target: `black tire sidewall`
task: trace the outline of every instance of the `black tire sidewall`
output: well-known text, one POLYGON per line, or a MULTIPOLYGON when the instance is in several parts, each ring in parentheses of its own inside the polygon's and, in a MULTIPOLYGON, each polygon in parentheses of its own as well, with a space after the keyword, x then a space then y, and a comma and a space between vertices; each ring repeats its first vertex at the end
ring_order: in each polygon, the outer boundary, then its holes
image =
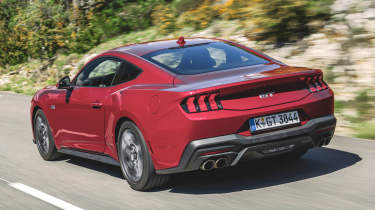
POLYGON ((34 130, 33 128, 34 133, 34 137, 36 138, 36 142, 38 150, 40 154, 44 160, 52 160, 54 157, 56 153, 56 150, 54 141, 52 133, 50 128, 49 123, 44 113, 40 108, 36 113, 33 120, 34 125, 33 123, 34 130), (39 145, 38 144, 39 139, 38 141, 37 137, 38 138, 36 123, 38 116, 40 116, 45 122, 47 126, 48 130, 48 140, 49 145, 48 152, 46 153, 41 150, 39 145))
POLYGON ((151 157, 145 140, 141 132, 137 126, 133 123, 129 121, 124 121, 126 122, 123 122, 119 130, 117 144, 118 151, 118 155, 122 172, 127 181, 132 188, 136 190, 143 190, 150 178, 154 172, 154 169, 151 157), (120 150, 121 138, 122 135, 126 129, 131 129, 135 135, 136 139, 141 147, 143 156, 142 155, 143 163, 143 168, 141 177, 139 181, 135 182, 129 179, 126 174, 125 170, 123 167, 123 158, 120 150))

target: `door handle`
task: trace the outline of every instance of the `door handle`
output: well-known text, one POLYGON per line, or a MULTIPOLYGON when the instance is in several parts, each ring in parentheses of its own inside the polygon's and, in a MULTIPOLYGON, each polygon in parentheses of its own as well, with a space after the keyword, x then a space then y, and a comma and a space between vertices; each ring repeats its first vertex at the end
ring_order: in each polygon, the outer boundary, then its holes
POLYGON ((102 109, 100 108, 104 105, 102 103, 94 102, 95 103, 91 103, 91 107, 94 109, 102 109))

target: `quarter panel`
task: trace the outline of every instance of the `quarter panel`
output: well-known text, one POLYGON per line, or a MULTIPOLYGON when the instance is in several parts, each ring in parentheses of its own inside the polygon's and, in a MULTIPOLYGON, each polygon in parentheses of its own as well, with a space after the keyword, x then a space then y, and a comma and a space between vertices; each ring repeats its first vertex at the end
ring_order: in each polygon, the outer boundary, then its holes
POLYGON ((149 109, 148 105, 153 96, 157 92, 161 89, 170 88, 173 86, 173 76, 149 63, 143 59, 133 55, 124 53, 114 53, 114 55, 123 59, 135 65, 142 70, 142 73, 134 80, 117 85, 112 87, 106 104, 108 104, 105 115, 105 140, 106 144, 105 153, 111 156, 118 161, 115 131, 117 122, 122 118, 128 118, 136 124, 145 137, 146 141, 148 141, 148 129, 144 129, 150 119, 149 109))

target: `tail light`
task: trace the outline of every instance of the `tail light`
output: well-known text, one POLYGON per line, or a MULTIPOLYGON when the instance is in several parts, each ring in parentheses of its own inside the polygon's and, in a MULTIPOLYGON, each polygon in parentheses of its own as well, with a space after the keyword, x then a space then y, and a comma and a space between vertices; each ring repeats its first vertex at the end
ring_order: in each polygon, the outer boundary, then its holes
POLYGON ((327 84, 323 81, 323 77, 321 73, 320 75, 317 75, 308 77, 307 76, 305 81, 308 86, 310 92, 317 92, 323 90, 328 89, 328 88, 327 84))
POLYGON ((218 97, 218 93, 214 93, 212 94, 208 94, 193 96, 189 97, 185 99, 181 102, 181 106, 185 112, 189 113, 193 113, 211 111, 219 110, 223 109, 222 105, 218 97))

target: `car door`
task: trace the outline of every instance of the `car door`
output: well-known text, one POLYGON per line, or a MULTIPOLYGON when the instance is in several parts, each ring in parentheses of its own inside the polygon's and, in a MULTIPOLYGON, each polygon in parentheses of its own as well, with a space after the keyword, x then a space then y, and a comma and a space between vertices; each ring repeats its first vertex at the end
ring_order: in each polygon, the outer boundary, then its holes
POLYGON ((104 137, 104 127, 105 111, 107 108, 106 100, 114 77, 118 69, 120 68, 122 61, 116 58, 110 57, 105 57, 93 61, 89 64, 77 75, 76 79, 72 82, 73 86, 72 90, 66 90, 65 101, 57 107, 59 114, 60 129, 59 130, 59 138, 62 146, 67 147, 98 152, 103 152, 105 144, 104 137))

